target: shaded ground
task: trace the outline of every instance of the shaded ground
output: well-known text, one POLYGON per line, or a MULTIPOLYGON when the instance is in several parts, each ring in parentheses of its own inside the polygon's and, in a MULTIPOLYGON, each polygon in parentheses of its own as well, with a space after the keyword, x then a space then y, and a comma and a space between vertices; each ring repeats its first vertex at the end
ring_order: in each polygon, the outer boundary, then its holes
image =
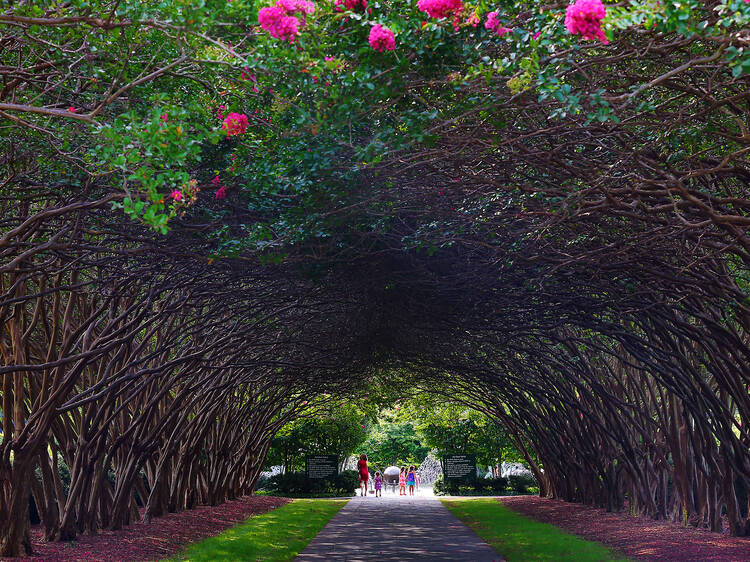
POLYGON ((302 562, 335 560, 348 562, 390 560, 407 561, 411 560, 485 562, 502 560, 498 554, 436 499, 427 495, 401 496, 385 493, 380 497, 355 497, 335 516, 300 554, 296 560, 302 562))
POLYGON ((31 558, 18 559, 0 558, 0 560, 49 561, 102 561, 113 562, 159 560, 173 555, 188 543, 217 534, 255 514, 263 513, 287 503, 289 499, 266 496, 252 496, 230 501, 218 506, 202 506, 195 509, 156 518, 149 524, 135 523, 119 531, 105 531, 95 536, 81 536, 73 543, 56 542, 56 543, 43 542, 41 529, 36 528, 31 531, 35 554, 31 558))
POLYGON ((534 496, 499 497, 499 500, 516 511, 542 522, 553 524, 583 538, 597 541, 613 548, 634 559, 654 561, 750 561, 750 538, 735 538, 708 531, 662 521, 655 521, 642 517, 633 517, 625 513, 609 513, 602 509, 534 496))

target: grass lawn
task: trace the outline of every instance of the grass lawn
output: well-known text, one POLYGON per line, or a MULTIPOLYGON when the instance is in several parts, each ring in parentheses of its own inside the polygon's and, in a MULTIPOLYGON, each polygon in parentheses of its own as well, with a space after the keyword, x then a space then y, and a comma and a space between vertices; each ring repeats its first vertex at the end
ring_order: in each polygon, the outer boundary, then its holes
POLYGON ((455 515, 506 559, 510 562, 519 561, 566 561, 586 562, 591 561, 624 561, 628 559, 614 553, 603 545, 576 537, 549 524, 537 522, 513 511, 494 498, 480 499, 442 499, 443 504, 455 515))
POLYGON ((293 560, 317 534, 334 515, 346 504, 348 500, 306 499, 297 499, 288 504, 261 515, 253 516, 245 522, 233 527, 218 535, 193 544, 172 560, 209 561, 221 560, 264 561, 286 561, 293 560))

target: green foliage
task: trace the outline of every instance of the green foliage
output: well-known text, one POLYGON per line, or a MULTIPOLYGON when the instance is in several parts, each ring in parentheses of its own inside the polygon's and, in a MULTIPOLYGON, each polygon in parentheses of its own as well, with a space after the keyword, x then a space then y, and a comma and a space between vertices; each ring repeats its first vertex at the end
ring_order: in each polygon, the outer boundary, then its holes
POLYGON ((455 402, 438 401, 426 396, 412 401, 404 408, 404 415, 414 417, 416 429, 428 447, 436 451, 437 456, 441 458, 448 454, 473 454, 477 456, 477 464, 486 466, 494 465, 505 460, 519 460, 519 454, 512 445, 502 428, 485 415, 455 402))
POLYGON ((579 538, 548 524, 540 523, 514 512, 495 499, 483 499, 441 500, 447 508, 508 561, 547 560, 578 562, 625 561, 626 559, 614 553, 601 544, 579 538))
POLYGON ((367 454, 369 462, 382 470, 389 466, 417 465, 422 462, 429 452, 429 447, 424 444, 410 422, 390 423, 386 421, 374 427, 367 439, 357 450, 367 454))
POLYGON ((361 410, 353 406, 344 405, 330 408, 317 412, 309 417, 302 418, 284 426, 274 438, 266 462, 266 466, 281 465, 288 472, 304 469, 306 455, 333 454, 338 456, 339 462, 343 462, 367 438, 367 431, 364 422, 366 417, 361 410))
POLYGON ((524 474, 518 475, 509 475, 507 478, 508 484, 511 490, 519 494, 525 494, 529 492, 529 488, 537 485, 536 480, 532 476, 524 474))
MULTIPOLYGON (((22 113, 30 126, 13 124, 12 137, 23 146, 39 146, 41 165, 53 175, 75 178, 79 184, 95 179, 100 189, 121 195, 115 206, 164 234, 170 221, 196 203, 191 197, 215 175, 254 216, 255 224, 215 232, 216 256, 235 256, 247 250, 284 257, 283 246, 333 238, 339 230, 376 231, 387 229, 391 217, 364 213, 350 223, 325 209, 348 206, 371 165, 382 161, 389 153, 435 142, 434 124, 480 111, 486 115, 502 112, 503 96, 494 101, 471 90, 477 80, 516 95, 534 92, 542 100, 550 100, 550 118, 586 114, 590 122, 617 123, 620 118, 600 86, 564 78, 581 58, 599 55, 601 45, 584 41, 565 30, 563 10, 543 9, 525 0, 502 2, 501 16, 514 31, 500 38, 483 27, 429 18, 410 0, 371 4, 367 14, 338 13, 331 2, 317 2, 294 44, 271 37, 265 30, 247 35, 263 3, 243 1, 156 2, 94 0, 61 4, 46 0, 14 6, 14 17, 38 17, 52 12, 63 24, 32 25, 25 59, 31 69, 40 61, 71 70, 54 88, 36 84, 13 91, 14 100, 52 113, 22 113), (217 114, 219 107, 251 116, 247 133, 225 140, 217 114), (396 32, 396 52, 376 53, 367 44, 369 28, 378 22, 396 32), (47 138, 59 139, 72 167, 61 163, 59 151, 48 148, 47 138), (190 195, 182 204, 168 199, 175 188, 190 195), (84 20, 77 27, 65 24, 66 17, 84 20), (90 14, 109 14, 107 25, 90 14), (65 45, 70 48, 47 50, 46 45, 65 45), (73 114, 59 108, 70 103, 73 114), (158 117, 169 114, 166 125, 158 117)), ((750 6, 742 0, 724 0, 708 11, 700 1, 666 2, 635 0, 627 3, 608 3, 604 29, 613 41, 633 30, 695 38, 726 36, 748 26, 750 6)), ((750 50, 734 42, 721 53, 735 78, 750 72, 750 50)), ((220 220, 230 212, 226 205, 215 203, 212 191, 201 199, 197 216, 220 220)), ((634 84, 639 113, 655 111, 660 100, 649 98, 650 89, 634 84)), ((709 53, 713 42, 696 42, 696 53, 709 53)), ((475 8, 482 18, 493 7, 479 3, 475 8)), ((0 60, 5 66, 18 64, 9 58, 0 60)))
POLYGON ((347 500, 329 500, 299 499, 264 514, 252 517, 246 522, 236 526, 214 537, 195 543, 178 555, 172 560, 210 561, 221 560, 244 560, 291 561, 297 556, 339 510, 346 504, 347 500))

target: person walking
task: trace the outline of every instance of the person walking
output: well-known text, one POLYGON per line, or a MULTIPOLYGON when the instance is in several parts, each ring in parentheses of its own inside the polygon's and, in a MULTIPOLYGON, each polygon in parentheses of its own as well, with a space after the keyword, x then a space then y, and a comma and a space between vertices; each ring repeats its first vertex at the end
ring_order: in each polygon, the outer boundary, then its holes
POLYGON ((359 476, 360 487, 361 495, 366 497, 369 477, 369 474, 367 462, 367 457, 364 453, 360 455, 360 459, 357 464, 357 468, 359 476))
POLYGON ((399 476, 399 487, 400 491, 399 495, 406 495, 406 467, 401 467, 400 473, 399 476))
POLYGON ((382 495, 382 479, 381 474, 378 470, 377 472, 376 470, 374 480, 375 496, 377 497, 381 497, 382 495))
POLYGON ((414 496, 414 490, 416 482, 416 477, 415 466, 411 465, 409 469, 407 476, 406 481, 409 491, 409 496, 414 496))

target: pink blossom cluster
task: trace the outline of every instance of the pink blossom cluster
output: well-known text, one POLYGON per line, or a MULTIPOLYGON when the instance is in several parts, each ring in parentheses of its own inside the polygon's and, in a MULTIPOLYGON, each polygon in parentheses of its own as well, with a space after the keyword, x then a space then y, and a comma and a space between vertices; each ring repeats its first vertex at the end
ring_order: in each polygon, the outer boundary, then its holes
POLYGON ((314 2, 307 0, 278 0, 275 6, 285 9, 288 15, 292 15, 296 13, 309 15, 313 14, 315 10, 315 6, 314 2))
POLYGON ((364 12, 367 8, 368 4, 367 0, 335 0, 334 4, 337 11, 342 11, 345 9, 354 12, 364 12))
POLYGON ((380 24, 376 24, 370 29, 369 39, 369 43, 376 52, 391 51, 395 49, 395 37, 394 32, 380 24))
POLYGON ((222 128, 227 132, 227 138, 245 133, 249 123, 247 115, 233 112, 224 117, 222 128))
POLYGON ((509 32, 513 29, 502 26, 498 18, 500 12, 494 11, 488 14, 487 19, 485 23, 485 28, 489 30, 494 31, 499 37, 509 32))
POLYGON ((601 21, 606 17, 606 9, 601 0, 577 0, 574 4, 568 6, 566 11, 565 24, 568 31, 572 34, 580 35, 587 40, 591 40, 598 39, 606 45, 608 41, 601 28, 601 21))
POLYGON ((478 15, 474 12, 465 20, 465 24, 470 25, 473 27, 477 27, 480 22, 480 19, 478 15))
POLYGON ((278 0, 274 6, 265 7, 260 10, 258 14, 258 21, 261 27, 269 33, 273 37, 284 40, 293 41, 299 31, 299 27, 304 24, 304 16, 314 13, 315 5, 312 1, 304 0, 278 0), (297 13, 302 14, 303 21, 294 15, 297 13))
POLYGON ((430 17, 437 18, 448 17, 451 13, 460 11, 462 8, 462 0, 418 0, 417 6, 419 10, 427 13, 430 17))
POLYGON ((216 199, 221 200, 226 198, 226 186, 222 185, 220 179, 218 175, 216 175, 211 182, 217 189, 215 196, 216 199))

